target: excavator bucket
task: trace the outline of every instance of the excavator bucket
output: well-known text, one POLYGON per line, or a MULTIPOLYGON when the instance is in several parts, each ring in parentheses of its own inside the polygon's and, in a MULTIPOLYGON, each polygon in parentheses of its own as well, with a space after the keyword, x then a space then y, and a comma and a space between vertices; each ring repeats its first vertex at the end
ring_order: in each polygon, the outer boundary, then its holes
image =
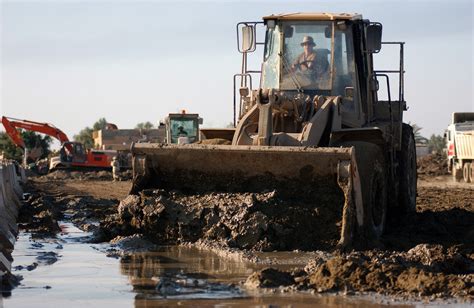
POLYGON ((362 208, 360 190, 360 185, 354 153, 354 148, 327 148, 259 146, 209 145, 190 144, 186 145, 172 145, 139 143, 132 146, 134 178, 131 194, 138 194, 141 190, 157 188, 168 190, 179 190, 184 193, 192 194, 210 192, 257 192, 276 190, 283 200, 292 198, 300 201, 317 203, 321 207, 328 207, 336 214, 333 227, 338 229, 339 238, 335 241, 340 246, 346 246, 350 244, 356 223, 363 224, 360 220, 362 208))

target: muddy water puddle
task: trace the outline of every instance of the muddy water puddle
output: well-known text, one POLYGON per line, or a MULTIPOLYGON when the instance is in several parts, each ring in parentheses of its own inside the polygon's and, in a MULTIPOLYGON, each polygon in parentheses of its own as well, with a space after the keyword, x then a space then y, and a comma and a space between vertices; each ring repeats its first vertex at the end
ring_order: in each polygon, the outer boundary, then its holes
POLYGON ((292 293, 249 291, 242 287, 241 282, 256 270, 260 269, 269 263, 281 269, 289 269, 304 263, 312 254, 282 253, 259 254, 259 258, 264 261, 262 265, 221 257, 210 251, 189 247, 174 246, 160 247, 152 252, 139 252, 128 254, 122 258, 106 257, 111 245, 86 243, 89 234, 81 231, 69 223, 61 224, 62 232, 55 238, 40 239, 34 238, 28 233, 21 233, 14 250, 13 274, 22 276, 21 285, 12 291, 11 296, 3 299, 3 307, 114 307, 149 307, 172 306, 215 307, 310 307, 320 306, 337 307, 378 307, 384 304, 397 304, 394 306, 413 307, 417 305, 392 302, 388 299, 367 297, 327 295, 323 296, 306 293, 292 293))

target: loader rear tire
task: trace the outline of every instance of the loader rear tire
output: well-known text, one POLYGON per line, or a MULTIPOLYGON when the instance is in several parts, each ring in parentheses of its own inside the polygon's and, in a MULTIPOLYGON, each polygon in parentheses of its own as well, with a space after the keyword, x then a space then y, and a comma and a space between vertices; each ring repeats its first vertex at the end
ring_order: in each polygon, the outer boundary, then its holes
POLYGON ((471 163, 465 163, 463 167, 463 178, 466 183, 470 183, 473 179, 471 177, 471 170, 472 166, 471 163))
POLYGON ((356 149, 356 158, 360 177, 364 212, 363 218, 364 223, 361 230, 357 233, 370 240, 375 240, 379 239, 384 231, 387 213, 388 197, 388 188, 387 165, 382 151, 380 147, 374 144, 363 142, 356 142, 352 144, 356 149))
POLYGON ((416 212, 417 181, 417 172, 416 149, 415 141, 412 127, 410 125, 403 123, 402 128, 402 139, 401 150, 398 163, 399 163, 399 205, 398 205, 400 214, 407 214, 416 212))

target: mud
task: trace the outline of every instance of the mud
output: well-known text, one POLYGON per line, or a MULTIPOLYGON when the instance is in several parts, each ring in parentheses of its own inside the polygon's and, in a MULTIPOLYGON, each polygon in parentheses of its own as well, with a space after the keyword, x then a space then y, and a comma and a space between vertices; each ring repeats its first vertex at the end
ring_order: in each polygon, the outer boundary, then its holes
POLYGON ((121 234, 130 235, 136 233, 143 233, 159 244, 176 244, 201 240, 217 242, 226 247, 258 251, 330 249, 335 246, 339 238, 342 209, 333 209, 335 204, 307 202, 295 199, 284 199, 275 191, 263 193, 208 193, 187 195, 177 191, 167 192, 163 190, 143 190, 139 196, 131 195, 120 202, 117 216, 107 218, 100 226, 109 239, 121 234))
POLYGON ((380 294, 395 295, 404 298, 461 298, 468 302, 473 302, 474 295, 474 190, 457 188, 419 187, 418 192, 417 213, 396 221, 391 221, 378 249, 367 251, 352 252, 344 254, 340 253, 322 255, 309 262, 303 273, 289 273, 297 282, 290 287, 296 289, 309 289, 319 292, 343 292, 351 294, 359 292, 376 292, 380 294))
MULTIPOLYGON (((86 181, 78 180, 44 180, 39 178, 32 182, 22 213, 22 228, 43 237, 60 232, 57 221, 64 219, 72 221, 82 229, 95 233, 87 241, 111 241, 111 246, 104 252, 109 256, 120 259, 122 264, 135 263, 138 254, 152 250, 167 244, 176 244, 212 251, 225 262, 247 263, 260 265, 258 270, 236 278, 241 288, 254 290, 275 289, 285 292, 311 292, 325 294, 366 294, 377 293, 403 299, 428 300, 454 298, 459 301, 470 303, 474 300, 474 190, 469 187, 456 187, 440 186, 435 182, 422 182, 418 187, 417 212, 411 216, 389 220, 386 232, 375 249, 342 253, 329 249, 339 237, 338 221, 325 205, 288 199, 274 191, 259 193, 202 193, 189 195, 179 191, 145 190, 138 196, 127 196, 128 187, 121 182, 86 181), (287 253, 291 257, 281 259, 287 253), (317 226, 313 221, 322 221, 317 226), (263 264, 267 269, 261 270, 263 264)), ((216 291, 222 286, 201 286, 199 280, 182 280, 174 273, 170 276, 160 274, 143 284, 139 280, 134 285, 142 300, 154 299, 157 293, 161 298, 174 296, 155 288, 161 283, 194 295, 216 291)), ((22 271, 36 271, 37 264, 44 266, 47 261, 36 260, 23 265, 22 271)), ((221 294, 236 295, 232 285, 226 285, 221 294)), ((59 247, 52 256, 60 259, 62 254, 59 247)), ((165 259, 144 262, 159 262, 166 264, 165 259)), ((42 249, 37 243, 31 249, 42 249)))
POLYGON ((84 231, 94 231, 98 229, 99 221, 110 215, 116 213, 118 200, 114 199, 99 199, 89 196, 80 196, 57 193, 56 195, 46 194, 35 186, 30 184, 27 188, 30 192, 23 202, 19 215, 18 221, 20 230, 30 232, 35 236, 40 237, 51 236, 56 234, 61 231, 58 221, 66 218, 75 224, 84 231))
POLYGON ((266 269, 253 274, 246 280, 246 286, 255 287, 279 287, 290 286, 295 290, 313 290, 318 293, 335 292, 344 292, 344 294, 356 294, 371 292, 386 295, 395 295, 407 299, 428 297, 431 299, 451 297, 462 298, 466 301, 472 301, 474 297, 474 260, 454 250, 447 250, 439 245, 431 245, 421 244, 405 252, 376 251, 358 252, 353 252, 346 254, 336 254, 326 259, 314 259, 307 265, 303 271, 287 272, 278 271, 274 269, 266 269))

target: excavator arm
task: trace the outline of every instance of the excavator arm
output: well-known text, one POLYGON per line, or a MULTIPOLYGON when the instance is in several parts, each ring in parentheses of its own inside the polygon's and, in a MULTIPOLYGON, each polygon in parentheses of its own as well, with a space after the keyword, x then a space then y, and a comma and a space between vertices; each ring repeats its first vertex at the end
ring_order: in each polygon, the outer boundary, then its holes
POLYGON ((18 129, 19 128, 40 133, 42 133, 55 138, 59 140, 61 144, 69 141, 69 139, 65 133, 58 128, 51 124, 18 119, 2 116, 2 123, 5 128, 6 132, 13 142, 18 146, 24 149, 25 148, 25 144, 18 129))

